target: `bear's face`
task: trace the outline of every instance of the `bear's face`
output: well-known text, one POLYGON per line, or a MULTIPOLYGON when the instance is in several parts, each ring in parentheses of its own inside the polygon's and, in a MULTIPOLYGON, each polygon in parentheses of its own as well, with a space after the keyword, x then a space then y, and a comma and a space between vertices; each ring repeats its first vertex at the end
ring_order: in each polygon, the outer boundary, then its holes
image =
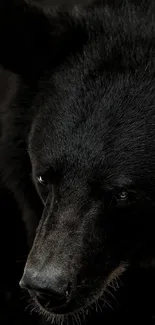
MULTIPOLYGON (((42 102, 39 112, 33 124, 29 140, 29 150, 32 166, 34 183, 45 207, 43 215, 37 230, 35 241, 29 256, 25 272, 29 269, 35 270, 36 278, 41 274, 49 290, 53 285, 53 275, 59 278, 60 283, 66 281, 70 286, 71 293, 68 304, 58 308, 54 308, 49 304, 43 308, 48 312, 69 313, 93 303, 106 292, 108 285, 116 286, 118 277, 130 265, 137 262, 151 232, 151 221, 153 213, 153 194, 149 185, 152 180, 151 171, 152 162, 147 159, 152 143, 148 141, 148 127, 146 123, 150 113, 146 114, 145 110, 146 104, 144 99, 147 80, 139 87, 137 79, 125 73, 121 75, 117 73, 113 82, 113 75, 108 79, 103 72, 92 78, 84 75, 83 70, 84 59, 81 57, 78 65, 75 60, 64 72, 59 72, 47 83, 51 90, 50 95, 46 94, 44 103, 42 102), (141 119, 137 118, 140 114, 138 108, 141 107, 141 119)), ((150 93, 147 105, 151 99, 150 93)), ((150 135, 153 130, 149 129, 150 135)))

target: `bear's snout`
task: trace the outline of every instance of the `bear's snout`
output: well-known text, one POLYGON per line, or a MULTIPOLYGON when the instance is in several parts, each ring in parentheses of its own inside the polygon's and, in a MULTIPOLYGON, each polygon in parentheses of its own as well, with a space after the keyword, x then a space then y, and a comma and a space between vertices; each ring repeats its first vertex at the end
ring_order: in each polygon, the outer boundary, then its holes
POLYGON ((49 270, 43 268, 41 271, 37 270, 37 267, 26 267, 24 274, 20 282, 21 288, 29 290, 30 295, 45 309, 59 312, 59 308, 60 309, 67 306, 70 301, 72 297, 73 291, 73 283, 69 280, 68 275, 64 272, 62 268, 54 266, 49 270))

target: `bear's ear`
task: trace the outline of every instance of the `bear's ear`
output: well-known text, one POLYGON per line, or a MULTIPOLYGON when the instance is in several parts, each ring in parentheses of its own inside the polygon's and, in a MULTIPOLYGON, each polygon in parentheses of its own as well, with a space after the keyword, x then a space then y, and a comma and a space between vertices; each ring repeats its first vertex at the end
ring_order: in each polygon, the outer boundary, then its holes
POLYGON ((12 71, 26 79, 37 78, 51 63, 56 64, 54 60, 58 61, 63 54, 68 49, 68 43, 70 47, 76 40, 73 30, 78 30, 70 20, 68 13, 61 13, 46 6, 36 4, 38 1, 34 2, 19 0, 0 0, 0 65, 7 69, 12 71), (72 29, 71 33, 68 33, 68 29, 72 29), (75 41, 73 43, 71 39, 75 41))

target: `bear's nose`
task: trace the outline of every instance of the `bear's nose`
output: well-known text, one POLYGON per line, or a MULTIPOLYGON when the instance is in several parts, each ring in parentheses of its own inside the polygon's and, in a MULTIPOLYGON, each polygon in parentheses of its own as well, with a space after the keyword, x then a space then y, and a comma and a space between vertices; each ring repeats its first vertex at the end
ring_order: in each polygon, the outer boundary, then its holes
POLYGON ((20 284, 21 288, 29 290, 30 295, 37 299, 40 304, 46 309, 53 310, 60 308, 64 306, 69 302, 71 295, 72 287, 71 282, 68 281, 67 276, 59 269, 51 270, 49 274, 46 273, 42 271, 41 272, 37 272, 31 268, 25 272, 20 282, 20 284))

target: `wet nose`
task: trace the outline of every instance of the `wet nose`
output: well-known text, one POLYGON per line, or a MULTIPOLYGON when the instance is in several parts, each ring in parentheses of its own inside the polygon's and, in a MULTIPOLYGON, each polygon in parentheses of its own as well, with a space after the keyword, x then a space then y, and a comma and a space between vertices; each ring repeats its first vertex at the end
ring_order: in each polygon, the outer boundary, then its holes
POLYGON ((57 268, 52 270, 51 269, 49 273, 43 271, 39 272, 31 268, 25 272, 20 282, 20 284, 21 288, 29 290, 31 296, 32 296, 37 299, 40 304, 46 309, 50 310, 54 310, 62 307, 66 305, 69 301, 71 296, 72 286, 71 282, 68 281, 67 276, 65 276, 64 272, 57 268))

